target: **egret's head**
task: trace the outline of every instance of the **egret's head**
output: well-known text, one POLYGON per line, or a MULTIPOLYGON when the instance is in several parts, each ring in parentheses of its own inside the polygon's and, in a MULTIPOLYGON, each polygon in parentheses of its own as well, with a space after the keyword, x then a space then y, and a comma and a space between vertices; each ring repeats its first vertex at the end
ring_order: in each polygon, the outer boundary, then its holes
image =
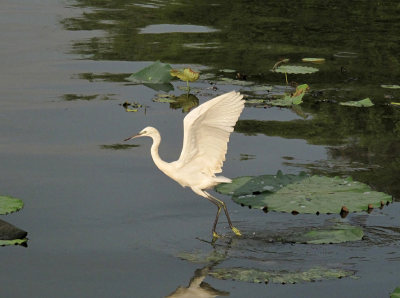
POLYGON ((158 132, 155 128, 151 127, 146 127, 137 134, 130 137, 124 140, 125 141, 132 140, 130 139, 141 137, 147 136, 151 136, 158 133, 158 132))

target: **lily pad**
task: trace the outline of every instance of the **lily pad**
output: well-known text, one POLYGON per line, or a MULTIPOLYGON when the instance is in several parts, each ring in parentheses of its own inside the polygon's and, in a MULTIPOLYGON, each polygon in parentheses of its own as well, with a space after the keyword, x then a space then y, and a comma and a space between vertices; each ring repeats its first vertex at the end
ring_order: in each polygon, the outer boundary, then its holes
POLYGON ((237 80, 229 78, 222 78, 217 82, 220 84, 227 84, 241 86, 247 86, 254 85, 254 82, 243 80, 237 80))
POLYGON ((393 89, 400 89, 400 85, 381 85, 382 88, 393 89))
POLYGON ((371 98, 365 98, 365 99, 357 101, 353 101, 341 102, 339 104, 344 106, 361 107, 370 107, 374 105, 370 99, 371 98))
POLYGON ((297 176, 293 175, 265 175, 257 177, 243 177, 235 178, 230 186, 220 185, 216 187, 217 192, 233 195, 233 201, 244 206, 272 211, 299 213, 330 213, 351 212, 368 211, 372 208, 379 207, 392 201, 392 197, 384 193, 374 191, 367 185, 360 182, 354 181, 350 178, 346 178, 318 176, 306 176, 304 173, 297 176))
POLYGON ((296 74, 310 74, 319 71, 319 69, 312 67, 301 66, 289 65, 282 65, 272 70, 279 73, 296 74))
POLYGON ((172 79, 169 71, 173 68, 168 64, 157 61, 152 64, 148 66, 133 74, 127 78, 131 82, 139 84, 164 84, 169 83, 172 79))
POLYGON ((28 239, 24 238, 24 239, 5 240, 0 240, 0 246, 18 245, 22 245, 27 243, 28 239))
POLYGON ((318 64, 324 63, 325 62, 325 58, 302 58, 303 63, 304 62, 308 62, 318 64))
POLYGON ((2 220, 0 220, 0 246, 11 245, 19 245, 23 244, 27 242, 26 235, 27 237, 27 232, 16 227, 2 220))
POLYGON ((307 84, 302 84, 304 85, 299 85, 296 89, 296 91, 291 95, 285 95, 284 98, 276 100, 270 102, 271 105, 278 106, 287 106, 298 105, 302 103, 302 99, 309 87, 307 84))
POLYGON ((398 287, 390 294, 390 298, 400 298, 400 287, 398 287))
POLYGON ((364 235, 363 231, 361 227, 353 226, 346 224, 337 224, 333 226, 320 229, 314 229, 305 233, 301 233, 293 237, 292 241, 297 243, 316 244, 330 244, 339 243, 362 240, 362 238, 364 235))
POLYGON ((225 280, 231 279, 233 280, 252 283, 269 283, 290 284, 328 280, 352 276, 354 275, 354 271, 339 269, 334 269, 319 267, 312 268, 306 271, 296 271, 292 272, 288 271, 270 271, 270 272, 252 268, 242 268, 235 267, 231 268, 217 268, 209 272, 209 275, 215 278, 225 280))
POLYGON ((0 196, 0 214, 6 214, 10 213, 15 212, 23 208, 23 204, 22 200, 15 198, 7 196, 0 196))
POLYGON ((277 191, 283 187, 287 185, 304 179, 309 177, 305 172, 301 172, 299 175, 289 174, 284 175, 281 171, 278 171, 276 175, 247 176, 239 177, 233 179, 231 183, 222 183, 216 186, 215 190, 222 194, 232 195, 236 197, 238 196, 258 194, 265 192, 269 192, 272 193, 277 191))

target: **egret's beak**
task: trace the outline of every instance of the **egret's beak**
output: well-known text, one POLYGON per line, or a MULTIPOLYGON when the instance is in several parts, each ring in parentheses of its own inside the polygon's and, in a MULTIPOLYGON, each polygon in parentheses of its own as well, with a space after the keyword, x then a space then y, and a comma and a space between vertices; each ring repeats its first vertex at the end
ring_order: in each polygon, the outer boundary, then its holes
POLYGON ((132 136, 128 138, 124 139, 124 141, 127 141, 141 136, 141 134, 139 133, 137 134, 132 136))

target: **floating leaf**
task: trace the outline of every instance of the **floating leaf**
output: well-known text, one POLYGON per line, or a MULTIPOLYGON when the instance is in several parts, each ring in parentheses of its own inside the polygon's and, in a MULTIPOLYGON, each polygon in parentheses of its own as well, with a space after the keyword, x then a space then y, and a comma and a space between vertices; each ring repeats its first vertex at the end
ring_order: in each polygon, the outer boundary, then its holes
POLYGON ((400 89, 400 85, 381 85, 382 88, 393 89, 400 89))
POLYGON ((241 86, 249 86, 254 84, 254 82, 243 80, 237 80, 229 78, 221 78, 221 80, 217 83, 222 84, 227 84, 241 86))
POLYGON ((170 75, 173 76, 177 77, 181 80, 187 82, 193 82, 199 79, 199 72, 194 71, 190 68, 184 68, 183 70, 179 70, 175 69, 170 70, 170 75))
POLYGON ((11 245, 23 244, 27 242, 26 235, 27 237, 27 232, 16 227, 2 220, 0 220, 0 246, 11 245))
POLYGON ((300 181, 304 179, 309 177, 305 172, 301 172, 299 175, 289 174, 285 175, 279 170, 276 175, 247 176, 240 177, 232 179, 232 183, 222 183, 218 185, 215 189, 218 193, 237 196, 252 194, 259 194, 263 192, 275 192, 283 187, 296 181, 300 181))
POLYGON ((0 240, 0 246, 18 245, 22 245, 27 243, 28 239, 24 238, 24 239, 5 240, 0 240))
POLYGON ((325 280, 342 278, 354 275, 354 271, 339 269, 332 269, 320 267, 312 268, 306 271, 297 271, 293 272, 283 271, 264 271, 257 269, 237 268, 220 268, 214 269, 208 274, 215 278, 225 280, 230 279, 238 281, 254 283, 268 283, 291 284, 306 282, 311 282, 325 280))
POLYGON ((317 244, 327 244, 340 243, 352 241, 357 241, 361 240, 364 234, 362 228, 345 224, 336 224, 335 226, 319 229, 314 229, 305 233, 301 233, 293 237, 291 241, 298 243, 317 244))
POLYGON ((370 187, 360 182, 354 181, 350 178, 345 179, 336 177, 313 176, 309 177, 304 174, 297 175, 284 175, 278 171, 278 175, 266 175, 255 177, 241 177, 233 179, 232 184, 221 184, 215 188, 220 193, 233 195, 232 199, 237 203, 246 206, 272 211, 299 213, 338 213, 342 212, 342 207, 351 212, 366 211, 375 207, 379 207, 393 201, 391 196, 381 192, 372 191, 370 187))
POLYGON ((344 106, 361 107, 370 107, 374 105, 370 99, 371 98, 365 98, 365 99, 357 101, 353 101, 341 102, 339 104, 344 106))
POLYGON ((266 100, 260 99, 248 99, 250 100, 246 100, 245 103, 248 104, 261 104, 266 103, 266 100))
POLYGON ((283 99, 281 99, 275 100, 270 102, 271 105, 278 106, 287 106, 298 105, 302 103, 302 99, 309 87, 307 84, 302 84, 304 85, 299 85, 296 89, 296 91, 291 95, 285 95, 283 99))
POLYGON ((273 89, 273 87, 272 86, 264 85, 255 85, 257 86, 253 86, 249 88, 250 91, 255 92, 259 92, 272 91, 273 89))
POLYGON ((400 106, 400 103, 396 102, 391 102, 392 105, 400 106))
POLYGON ((23 203, 22 200, 15 198, 7 196, 0 196, 0 214, 6 214, 14 212, 19 210, 23 207, 23 203))
POLYGON ((325 62, 325 58, 302 58, 303 63, 304 62, 308 62, 318 64, 324 63, 325 62))
POLYGON ((390 298, 400 298, 400 287, 398 287, 390 294, 390 298))
POLYGON ((318 69, 313 67, 300 66, 288 65, 282 65, 273 70, 279 73, 296 74, 310 74, 318 71, 318 69))
POLYGON ((237 70, 229 69, 221 69, 220 72, 229 73, 235 73, 236 71, 237 70))
POLYGON ((169 83, 172 79, 169 71, 173 68, 169 64, 165 64, 159 61, 157 61, 152 64, 148 66, 133 74, 127 78, 128 80, 138 84, 164 84, 169 83))

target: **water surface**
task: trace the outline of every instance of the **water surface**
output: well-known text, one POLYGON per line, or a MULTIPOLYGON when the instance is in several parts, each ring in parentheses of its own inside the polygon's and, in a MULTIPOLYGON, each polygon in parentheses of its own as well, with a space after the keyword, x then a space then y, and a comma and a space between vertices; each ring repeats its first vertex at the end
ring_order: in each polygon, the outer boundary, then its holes
MULTIPOLYGON (((211 204, 175 183, 156 169, 149 154, 150 141, 145 139, 133 142, 141 146, 123 150, 104 149, 104 145, 116 144, 148 125, 158 127, 162 135, 161 156, 169 162, 178 158, 182 139, 183 108, 151 101, 160 92, 142 85, 132 85, 124 78, 157 60, 177 66, 190 65, 210 78, 191 84, 200 103, 226 91, 239 90, 251 97, 270 96, 267 92, 254 93, 250 87, 220 82, 221 77, 235 79, 238 72, 255 84, 273 86, 273 93, 281 93, 286 89, 284 75, 269 71, 278 60, 289 57, 295 65, 304 57, 324 57, 326 61, 314 75, 289 75, 290 85, 306 83, 311 86, 302 106, 306 119, 289 109, 246 107, 231 139, 223 174, 229 177, 306 171, 326 175, 349 175, 393 196, 396 202, 399 196, 399 109, 389 103, 400 100, 400 90, 382 88, 381 84, 399 84, 399 5, 393 1, 381 2, 373 1, 337 2, 283 1, 266 5, 264 1, 199 1, 190 4, 178 1, 60 1, 34 0, 23 3, 5 1, 0 12, 2 45, 0 49, 1 68, 0 133, 0 193, 22 198, 26 205, 22 211, 1 218, 28 231, 28 247, 1 247, 1 297, 95 297, 162 297, 171 294, 180 286, 187 287, 191 278, 207 265, 188 262, 177 257, 181 252, 223 253, 227 256, 217 267, 240 267, 267 270, 301 270, 324 265, 354 270, 358 279, 350 278, 292 285, 247 283, 204 277, 209 286, 233 297, 294 297, 300 294, 305 297, 387 297, 399 284, 399 207, 397 203, 371 213, 351 214, 343 221, 363 226, 366 238, 360 242, 331 245, 286 244, 274 241, 277 232, 287 233, 297 228, 320 226, 339 215, 298 215, 271 213, 243 208, 224 196, 234 222, 246 236, 233 238, 223 217, 218 228, 225 237, 214 246, 209 243, 211 226, 215 211, 211 204), (337 102, 362 99, 369 96, 376 104, 372 109, 354 109, 340 106, 337 102), (128 112, 119 104, 135 101, 147 107, 136 112, 128 112), (157 34, 142 34, 142 28, 156 28, 157 34), (171 25, 192 30, 172 30, 171 25), (253 156, 244 161, 242 155, 253 156)), ((179 95, 185 83, 173 82, 174 94, 179 95)))

